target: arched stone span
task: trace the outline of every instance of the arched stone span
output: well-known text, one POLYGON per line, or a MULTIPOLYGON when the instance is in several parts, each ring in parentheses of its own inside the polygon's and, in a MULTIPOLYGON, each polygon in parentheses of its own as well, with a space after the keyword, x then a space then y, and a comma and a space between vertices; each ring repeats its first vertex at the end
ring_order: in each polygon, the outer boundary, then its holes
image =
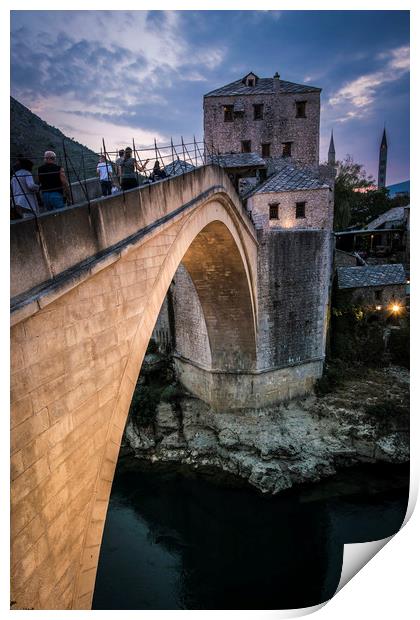
POLYGON ((242 349, 246 367, 253 368, 255 361, 255 283, 256 243, 241 227, 239 218, 228 198, 221 194, 203 202, 121 252, 119 257, 66 292, 14 325, 12 332, 12 597, 18 607, 86 609, 91 605, 101 540, 111 486, 121 440, 133 392, 146 348, 167 289, 179 264, 183 259, 192 276, 205 311, 214 362, 219 366, 225 363, 231 368, 242 349), (220 318, 219 331, 216 324, 218 310, 220 318), (223 310, 226 303, 230 305, 229 312, 223 310), (206 281, 205 270, 212 272, 206 281), (223 339, 224 329, 230 333, 223 339), (237 313, 234 322, 232 309, 237 313))
POLYGON ((212 361, 211 366, 213 370, 228 371, 251 370, 255 369, 255 332, 253 324, 253 315, 252 300, 241 254, 235 241, 227 226, 220 221, 214 221, 206 226, 195 238, 182 260, 183 265, 187 268, 198 295, 203 311, 208 333, 212 361))

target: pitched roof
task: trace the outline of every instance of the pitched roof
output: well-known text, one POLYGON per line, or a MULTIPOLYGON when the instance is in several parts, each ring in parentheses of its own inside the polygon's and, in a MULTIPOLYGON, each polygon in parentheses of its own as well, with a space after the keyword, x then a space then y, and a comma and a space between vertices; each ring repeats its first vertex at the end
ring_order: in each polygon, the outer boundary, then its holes
POLYGON ((209 157, 210 163, 213 163, 225 168, 233 168, 266 167, 266 161, 256 153, 250 152, 252 153, 238 153, 228 154, 212 155, 209 157))
POLYGON ((351 267, 337 267, 338 283, 338 289, 346 289, 363 287, 382 286, 400 284, 406 284, 406 276, 404 268, 402 264, 385 264, 381 265, 374 265, 351 267))
POLYGON ((176 159, 169 163, 170 164, 165 165, 164 169, 167 175, 174 176, 180 175, 189 172, 195 168, 195 166, 185 161, 180 159, 176 159))
POLYGON ((330 187, 318 177, 315 173, 308 169, 302 167, 285 159, 276 162, 276 167, 277 171, 262 184, 257 187, 252 193, 254 194, 261 193, 282 192, 300 190, 328 188, 330 187))
MULTIPOLYGON (((204 95, 204 97, 229 96, 234 95, 274 94, 274 78, 259 78, 254 86, 248 86, 240 79, 212 91, 204 95)), ((317 92, 322 92, 320 88, 307 85, 302 85, 282 80, 279 80, 279 92, 285 94, 295 94, 317 92)))
POLYGON ((367 230, 371 230, 376 229, 389 222, 399 221, 404 219, 404 207, 395 207, 390 209, 373 220, 366 225, 365 228, 367 230))

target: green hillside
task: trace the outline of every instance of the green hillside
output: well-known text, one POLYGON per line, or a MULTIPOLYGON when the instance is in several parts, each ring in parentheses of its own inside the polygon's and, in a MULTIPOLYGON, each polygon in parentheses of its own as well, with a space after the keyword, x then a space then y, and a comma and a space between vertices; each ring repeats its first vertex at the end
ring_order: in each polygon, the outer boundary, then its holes
POLYGON ((12 166, 17 155, 24 155, 34 162, 34 174, 39 165, 43 162, 43 153, 47 150, 53 150, 57 155, 57 161, 66 171, 69 178, 73 181, 77 180, 77 175, 81 178, 88 178, 96 175, 96 166, 98 162, 98 156, 85 146, 66 136, 58 129, 48 124, 11 96, 10 101, 11 124, 10 149, 12 166), (65 158, 64 149, 66 153, 65 158))

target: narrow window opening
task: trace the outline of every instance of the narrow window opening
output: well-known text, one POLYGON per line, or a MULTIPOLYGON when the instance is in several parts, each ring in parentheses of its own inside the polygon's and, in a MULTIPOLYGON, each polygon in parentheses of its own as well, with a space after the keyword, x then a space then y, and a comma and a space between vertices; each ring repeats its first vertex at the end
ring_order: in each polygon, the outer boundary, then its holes
POLYGON ((262 143, 262 157, 270 157, 270 150, 271 144, 269 143, 262 143))
POLYGON ((306 118, 306 101, 297 101, 296 104, 296 118, 306 118))
POLYGON ((245 140, 241 141, 241 152, 244 153, 250 153, 251 151, 251 141, 249 140, 245 140))
POLYGON ((306 202, 296 202, 296 217, 297 219, 304 218, 306 217, 305 212, 305 210, 306 202))
POLYGON ((282 152, 282 156, 285 157, 291 157, 292 153, 292 142, 285 142, 281 144, 283 148, 282 152))
POLYGON ((224 121, 227 122, 233 121, 233 112, 234 106, 232 105, 227 105, 223 107, 224 113, 224 121))
POLYGON ((275 219, 279 219, 279 203, 270 203, 269 206, 269 219, 271 220, 275 219))
POLYGON ((261 120, 263 119, 263 115, 264 105, 262 104, 255 104, 253 105, 254 111, 254 120, 261 120))

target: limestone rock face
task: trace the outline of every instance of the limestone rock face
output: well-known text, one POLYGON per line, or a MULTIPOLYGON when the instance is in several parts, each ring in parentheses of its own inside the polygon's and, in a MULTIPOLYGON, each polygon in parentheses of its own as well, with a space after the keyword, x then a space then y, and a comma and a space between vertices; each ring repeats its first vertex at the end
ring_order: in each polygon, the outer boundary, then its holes
POLYGON ((137 427, 134 420, 129 421, 125 434, 125 442, 139 458, 162 462, 186 464, 195 468, 210 467, 232 474, 244 480, 264 493, 275 494, 298 483, 317 481, 335 473, 337 468, 364 462, 378 462, 401 463, 409 460, 408 394, 407 371, 388 369, 384 371, 371 371, 365 380, 349 381, 340 389, 321 398, 310 397, 262 409, 253 409, 224 413, 214 412, 208 405, 196 398, 185 396, 175 404, 159 403, 153 428, 137 427), (385 400, 388 393, 391 400, 385 400), (380 404, 385 402, 383 411, 380 404))
POLYGON ((169 403, 162 402, 157 406, 156 420, 156 424, 159 430, 164 434, 169 431, 178 430, 178 422, 175 415, 173 409, 169 403))

